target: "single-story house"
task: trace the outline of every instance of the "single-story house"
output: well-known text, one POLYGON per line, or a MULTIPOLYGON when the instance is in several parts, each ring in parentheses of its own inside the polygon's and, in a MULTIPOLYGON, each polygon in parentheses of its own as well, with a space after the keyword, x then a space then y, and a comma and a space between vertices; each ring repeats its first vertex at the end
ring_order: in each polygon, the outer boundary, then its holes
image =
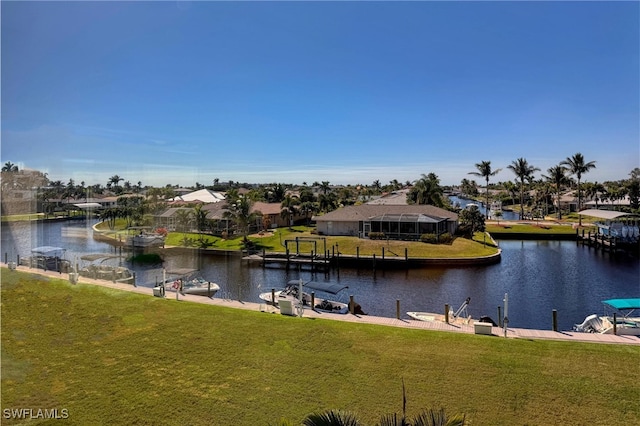
POLYGON ((313 217, 317 227, 317 232, 322 235, 329 235, 358 236, 362 238, 368 238, 371 232, 382 233, 390 239, 398 239, 415 240, 424 234, 431 234, 440 235, 444 233, 454 234, 458 226, 458 214, 447 210, 430 205, 378 205, 365 204, 354 206, 347 206, 325 214, 313 217))

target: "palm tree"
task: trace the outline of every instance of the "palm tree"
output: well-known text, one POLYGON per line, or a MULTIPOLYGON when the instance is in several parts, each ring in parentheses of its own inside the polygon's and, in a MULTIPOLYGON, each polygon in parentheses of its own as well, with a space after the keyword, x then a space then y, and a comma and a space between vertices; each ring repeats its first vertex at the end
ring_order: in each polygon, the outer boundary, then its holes
POLYGON ((486 182, 486 202, 485 207, 487 220, 489 217, 489 177, 494 176, 502 170, 500 169, 492 170, 490 161, 482 161, 479 163, 475 164, 475 166, 478 170, 478 172, 469 172, 469 174, 485 178, 486 182))
MULTIPOLYGON (((580 211, 582 207, 581 189, 580 185, 582 174, 587 173, 591 169, 596 168, 595 161, 591 161, 585 164, 585 159, 581 153, 577 153, 571 157, 568 157, 560 163, 567 166, 571 174, 576 176, 577 180, 578 200, 578 211, 580 211)), ((579 226, 582 226, 581 220, 582 218, 579 214, 579 226)))
POLYGON ((527 160, 523 158, 518 158, 517 160, 513 161, 511 165, 507 166, 516 176, 520 181, 520 205, 521 209, 520 214, 521 221, 524 217, 524 186, 526 180, 530 180, 535 172, 540 170, 540 169, 528 164, 527 160))
POLYGON ((248 234, 250 226, 253 223, 261 216, 261 212, 252 212, 253 202, 247 195, 239 195, 235 201, 228 204, 228 209, 224 214, 225 217, 233 220, 243 236, 243 241, 246 245, 248 242, 248 234))
POLYGON ((443 190, 439 183, 439 178, 434 173, 430 173, 427 175, 422 174, 421 179, 417 180, 412 188, 407 195, 407 202, 410 204, 418 204, 422 205, 427 204, 433 205, 437 207, 443 207, 444 203, 442 199, 443 194, 443 190))
POLYGON ((330 182, 328 181, 322 181, 320 187, 324 195, 331 191, 330 182))
POLYGON ((125 180, 117 175, 115 175, 111 177, 110 177, 108 182, 107 185, 109 187, 113 186, 115 194, 119 194, 120 191, 119 182, 125 180))
POLYGON ((7 162, 6 162, 2 168, 1 172, 17 172, 19 171, 18 166, 9 161, 7 162))
POLYGON ((547 170, 548 176, 543 175, 543 177, 553 184, 555 187, 556 198, 557 216, 558 220, 561 220, 560 196, 561 188, 565 185, 569 183, 569 178, 566 176, 567 168, 560 164, 552 167, 547 170))
POLYGON ((298 213, 297 205, 301 202, 296 198, 290 196, 292 195, 286 195, 283 200, 281 204, 281 217, 287 221, 290 229, 293 224, 293 219, 294 215, 298 213))

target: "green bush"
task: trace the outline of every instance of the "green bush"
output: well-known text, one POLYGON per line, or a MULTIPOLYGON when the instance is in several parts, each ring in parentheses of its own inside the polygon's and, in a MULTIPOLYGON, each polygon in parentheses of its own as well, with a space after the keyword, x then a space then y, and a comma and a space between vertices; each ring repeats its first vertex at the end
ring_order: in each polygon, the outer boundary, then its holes
POLYGON ((438 243, 438 240, 436 234, 422 234, 420 237, 420 241, 426 243, 434 244, 438 243))
POLYGON ((453 240, 453 238, 451 234, 449 233, 442 233, 439 238, 439 242, 443 244, 450 244, 453 240))
POLYGON ((368 236, 369 236, 370 239, 375 240, 381 240, 386 238, 384 232, 369 232, 368 236))

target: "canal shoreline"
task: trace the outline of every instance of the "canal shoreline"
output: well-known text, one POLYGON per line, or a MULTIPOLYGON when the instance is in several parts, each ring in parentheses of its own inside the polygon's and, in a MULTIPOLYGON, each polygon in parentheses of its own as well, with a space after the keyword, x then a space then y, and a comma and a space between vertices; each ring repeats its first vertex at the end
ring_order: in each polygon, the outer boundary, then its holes
MULTIPOLYGON (((487 330, 479 333, 474 321, 467 324, 452 324, 441 321, 421 321, 410 319, 395 318, 367 315, 345 314, 336 314, 319 312, 306 308, 302 317, 298 317, 299 320, 312 319, 322 319, 342 321, 353 323, 435 331, 469 334, 486 334, 487 330)), ((509 339, 548 340, 602 344, 619 344, 640 346, 640 338, 636 336, 621 336, 609 334, 601 334, 518 328, 503 328, 493 326, 485 337, 490 338, 502 337, 509 339)), ((80 277, 76 284, 70 283, 68 274, 31 268, 26 266, 16 266, 16 271, 21 273, 34 274, 51 278, 69 281, 70 287, 78 284, 95 285, 122 291, 132 292, 152 297, 158 297, 153 294, 153 289, 148 287, 139 287, 121 283, 116 283, 109 281, 80 277)), ((222 298, 185 295, 174 297, 170 294, 165 300, 170 303, 189 302, 276 314, 280 313, 277 309, 265 304, 222 298)), ((2 266, 2 274, 13 273, 12 269, 2 266)))

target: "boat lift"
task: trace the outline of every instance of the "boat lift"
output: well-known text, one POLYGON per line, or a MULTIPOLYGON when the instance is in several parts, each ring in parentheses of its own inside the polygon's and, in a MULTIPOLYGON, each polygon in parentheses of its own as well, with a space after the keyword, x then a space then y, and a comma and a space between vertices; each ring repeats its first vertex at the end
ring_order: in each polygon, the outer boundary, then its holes
POLYGON ((469 318, 468 312, 467 311, 467 307, 470 302, 471 297, 467 297, 467 298, 455 312, 452 317, 454 320, 460 316, 463 315, 464 318, 469 318))

